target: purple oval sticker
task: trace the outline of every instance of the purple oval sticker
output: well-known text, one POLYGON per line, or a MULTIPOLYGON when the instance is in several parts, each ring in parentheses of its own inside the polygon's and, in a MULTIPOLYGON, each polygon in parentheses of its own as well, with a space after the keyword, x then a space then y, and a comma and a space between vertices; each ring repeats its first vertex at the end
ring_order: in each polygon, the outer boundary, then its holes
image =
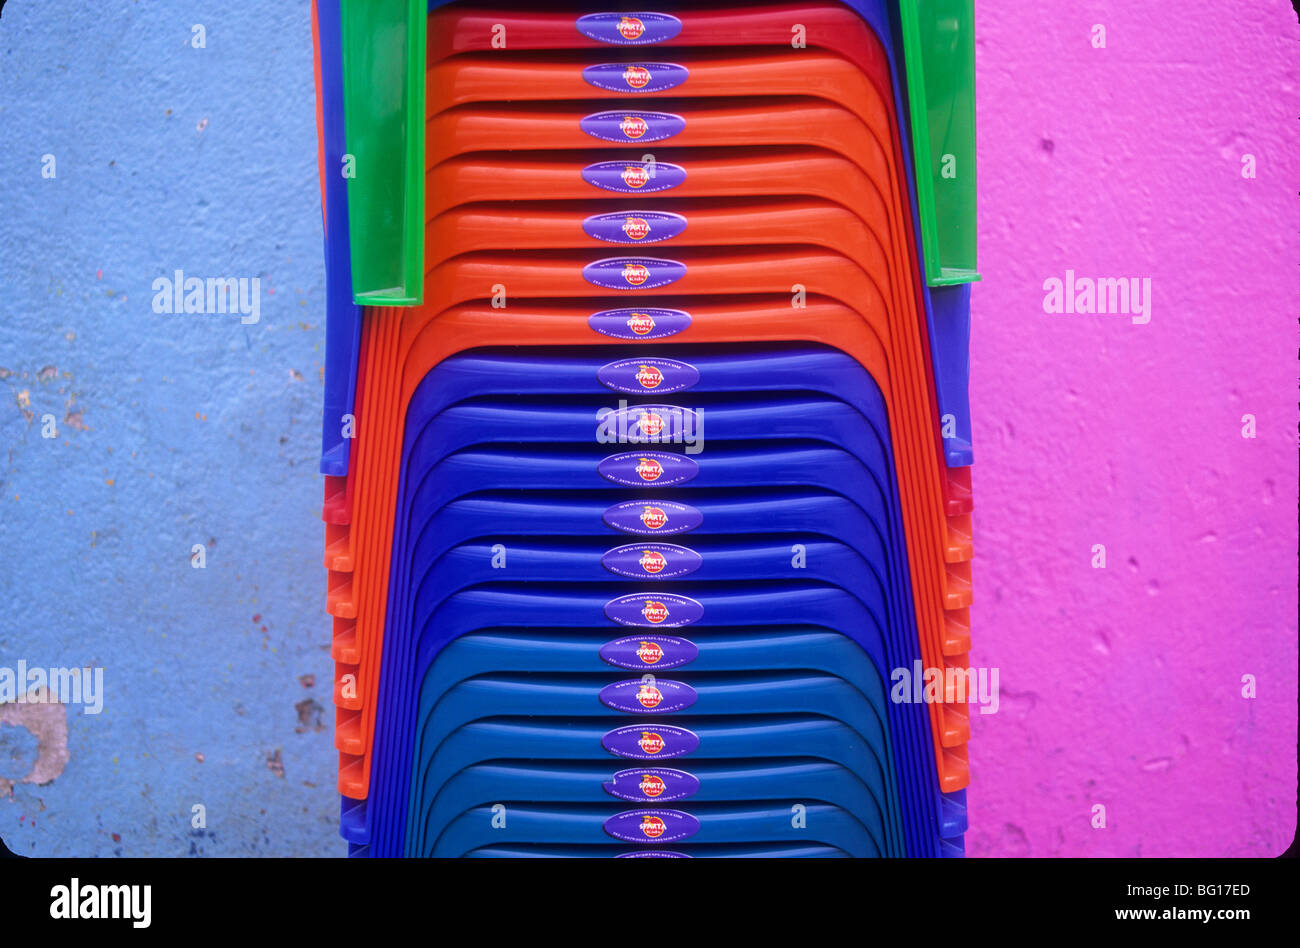
POLYGON ((592 314, 588 320, 591 330, 606 336, 619 339, 656 339, 675 335, 689 328, 692 318, 688 312, 677 310, 653 309, 638 310, 634 309, 616 309, 592 314))
MULTIPOLYGON (((597 472, 607 480, 625 486, 644 486, 651 483, 660 486, 671 486, 691 481, 698 473, 698 463, 689 456, 650 451, 625 453, 604 458, 597 464, 597 472)), ((643 524, 654 533, 663 533, 660 527, 667 525, 643 524)))
POLYGON ((603 516, 604 522, 612 528, 638 535, 671 535, 686 532, 700 525, 704 517, 699 510, 688 505, 667 501, 627 501, 607 509, 603 516))
POLYGON ((604 735, 601 740, 602 747, 610 753, 621 757, 640 760, 652 760, 672 758, 688 754, 700 747, 700 739, 695 733, 684 728, 657 723, 648 725, 629 725, 614 729, 604 735))
POLYGON ((698 792, 700 785, 698 778, 687 772, 670 768, 643 768, 626 769, 615 773, 611 779, 603 784, 603 789, 613 797, 632 802, 644 802, 652 800, 665 803, 691 797, 698 792))
POLYGON ((579 17, 575 24, 578 32, 590 39, 608 44, 629 46, 654 44, 675 38, 681 32, 682 22, 674 16, 653 12, 621 13, 614 12, 590 14, 579 17))
POLYGON ((618 682, 605 687, 599 693, 600 702, 613 710, 637 714, 666 714, 681 711, 692 706, 699 697, 694 688, 681 682, 662 679, 647 681, 637 679, 618 682))
POLYGON ((618 814, 605 820, 604 831, 614 838, 627 842, 644 843, 665 843, 683 840, 696 834, 700 827, 699 819, 683 811, 660 809, 639 809, 618 814))
POLYGON ((617 143, 646 143, 664 140, 680 134, 685 128, 685 118, 671 113, 644 111, 611 110, 588 115, 579 120, 580 129, 590 136, 605 141, 617 143))
POLYGON ((645 290, 661 288, 682 279, 686 272, 686 265, 676 261, 656 258, 605 258, 586 265, 583 270, 583 276, 589 283, 603 288, 621 290, 645 290))
POLYGON ((683 183, 686 177, 686 171, 682 166, 665 162, 639 162, 626 160, 601 162, 590 165, 583 169, 582 176, 587 183, 605 190, 620 193, 650 193, 672 189, 683 183))
POLYGON ((671 359, 657 358, 624 359, 610 363, 597 370, 597 378, 604 385, 613 391, 630 394, 644 394, 648 392, 673 393, 687 389, 697 384, 700 378, 699 370, 691 364, 671 359))
POLYGON ((596 440, 601 444, 620 443, 657 443, 698 444, 702 426, 699 415, 693 410, 671 405, 646 405, 619 409, 602 409, 597 414, 596 440))
POLYGON ((681 637, 659 634, 646 634, 638 636, 627 636, 610 642, 601 647, 599 654, 606 663, 630 670, 643 670, 648 668, 669 669, 687 664, 699 656, 699 648, 692 642, 681 637))
POLYGON ((688 548, 671 544, 639 543, 619 547, 604 554, 601 561, 607 570, 619 576, 638 579, 673 579, 693 573, 702 566, 702 556, 697 552, 688 548))
POLYGON ((586 218, 582 224, 584 232, 592 238, 610 243, 627 244, 648 244, 670 239, 681 234, 687 226, 687 219, 681 215, 667 212, 634 210, 596 215, 586 218))
POLYGON ((591 85, 603 90, 622 93, 649 93, 666 91, 682 84, 690 76, 687 67, 678 64, 661 62, 640 63, 608 63, 589 66, 583 69, 583 78, 591 85))
POLYGON ((669 593, 638 593, 619 597, 608 602, 604 608, 606 616, 613 621, 626 626, 676 628, 694 623, 702 617, 704 610, 702 604, 693 599, 669 593))

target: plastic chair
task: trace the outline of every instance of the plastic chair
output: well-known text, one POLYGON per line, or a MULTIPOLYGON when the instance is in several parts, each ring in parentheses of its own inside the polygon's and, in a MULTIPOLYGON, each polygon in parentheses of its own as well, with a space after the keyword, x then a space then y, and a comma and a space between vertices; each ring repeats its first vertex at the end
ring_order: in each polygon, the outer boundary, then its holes
POLYGON ((791 837, 837 847, 860 859, 882 856, 878 844, 855 818, 836 806, 791 800, 773 804, 726 805, 716 804, 692 808, 692 813, 664 808, 629 811, 610 806, 554 805, 515 806, 504 828, 494 831, 492 807, 476 808, 460 816, 443 832, 434 848, 417 854, 440 858, 461 856, 478 847, 497 844, 619 844, 623 847, 641 831, 644 842, 667 846, 687 839, 701 843, 787 842, 791 837), (797 830, 792 828, 792 807, 804 806, 806 825, 797 830), (611 840, 612 831, 622 835, 611 840))
POLYGON ((455 774, 426 805, 428 811, 418 837, 426 848, 448 824, 465 811, 498 802, 608 804, 612 797, 634 806, 695 806, 702 803, 766 801, 792 798, 827 803, 855 816, 885 855, 902 855, 890 842, 889 831, 876 794, 853 773, 834 763, 812 760, 744 765, 705 761, 691 764, 689 769, 645 767, 617 769, 606 764, 520 761, 477 765, 455 774), (679 787, 695 788, 688 796, 673 792, 679 787))

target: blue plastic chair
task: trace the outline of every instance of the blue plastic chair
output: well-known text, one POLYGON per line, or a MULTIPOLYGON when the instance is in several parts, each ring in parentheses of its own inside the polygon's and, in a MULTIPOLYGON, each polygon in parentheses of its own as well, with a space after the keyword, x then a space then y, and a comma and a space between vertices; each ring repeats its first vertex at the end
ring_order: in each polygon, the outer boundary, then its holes
MULTIPOLYGON (((667 849, 648 849, 617 853, 614 858, 727 858, 736 859, 779 858, 851 858, 848 853, 835 847, 807 844, 692 845, 686 844, 667 849)), ((485 846, 465 854, 466 858, 608 858, 611 854, 605 846, 534 846, 516 848, 511 846, 485 846)))
POLYGON ((515 801, 527 803, 579 803, 608 804, 612 800, 608 785, 663 787, 663 777, 681 773, 698 780, 698 791, 686 798, 621 797, 619 801, 628 806, 691 806, 711 802, 744 802, 793 798, 836 805, 857 818, 888 856, 902 854, 891 842, 877 794, 849 770, 828 761, 796 760, 758 764, 705 761, 685 764, 690 770, 648 766, 625 768, 597 762, 503 761, 481 764, 462 770, 445 782, 434 799, 427 802, 415 836, 426 849, 457 816, 476 807, 504 802, 508 810, 515 801))
MULTIPOLYGON (((478 487, 487 486, 481 478, 475 478, 473 486, 478 487)), ((383 756, 381 752, 381 754, 376 755, 377 764, 382 770, 382 765, 381 760, 383 756)), ((808 469, 807 463, 803 464, 799 464, 798 467, 805 473, 808 469)), ((807 479, 804 475, 797 478, 800 482, 807 479)), ((825 460, 827 456, 823 454, 817 459, 821 460, 825 460)), ((534 482, 528 486, 537 486, 534 482)), ((883 514, 883 509, 877 513, 879 514, 883 514)), ((560 485, 552 485, 556 487, 560 485)))
POLYGON ((491 806, 469 810, 451 823, 439 838, 436 847, 417 854, 436 858, 459 857, 479 847, 501 844, 608 844, 614 853, 627 849, 628 841, 610 837, 607 827, 621 816, 635 818, 621 822, 635 826, 639 816, 647 810, 664 824, 664 842, 646 839, 657 847, 673 845, 686 839, 700 843, 768 843, 792 841, 813 842, 837 847, 860 859, 883 856, 877 843, 857 819, 838 807, 795 799, 778 803, 738 805, 709 804, 691 808, 691 813, 669 808, 644 808, 622 811, 617 806, 551 805, 514 806, 508 811, 504 826, 493 827, 498 814, 491 806), (803 806, 803 827, 794 829, 792 815, 797 807, 803 806))
MULTIPOLYGON (((752 761, 761 759, 812 758, 838 762, 869 784, 872 773, 880 774, 880 760, 855 730, 839 720, 808 715, 762 715, 745 718, 683 718, 669 725, 637 722, 632 726, 654 731, 667 739, 655 753, 636 753, 636 744, 609 740, 630 726, 609 727, 585 721, 561 721, 541 723, 531 718, 498 718, 476 721, 456 730, 437 748, 427 749, 414 793, 425 793, 423 773, 456 773, 477 763, 506 759, 586 760, 622 766, 652 765, 691 766, 697 758, 681 756, 699 751, 699 759, 752 761)), ((368 850, 371 839, 369 808, 375 807, 375 800, 355 801, 344 798, 340 817, 344 836, 356 850, 368 850)), ((404 847, 400 845, 392 855, 401 855, 404 847)))

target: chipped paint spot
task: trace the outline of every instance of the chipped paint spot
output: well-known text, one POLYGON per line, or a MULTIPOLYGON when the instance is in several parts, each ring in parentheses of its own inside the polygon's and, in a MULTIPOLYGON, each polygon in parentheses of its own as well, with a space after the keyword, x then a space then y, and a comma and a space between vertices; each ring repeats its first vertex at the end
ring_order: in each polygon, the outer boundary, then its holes
POLYGON ((295 728, 295 733, 304 733, 308 731, 321 732, 324 728, 321 719, 324 708, 312 698, 308 698, 294 704, 298 718, 299 726, 295 728))
POLYGON ((10 703, 0 704, 0 723, 24 728, 37 739, 37 755, 30 771, 18 779, 0 777, 0 795, 12 798, 15 784, 34 784, 40 786, 50 783, 63 773, 69 760, 67 717, 66 706, 60 703, 45 703, 47 688, 35 688, 27 693, 27 704, 10 703))

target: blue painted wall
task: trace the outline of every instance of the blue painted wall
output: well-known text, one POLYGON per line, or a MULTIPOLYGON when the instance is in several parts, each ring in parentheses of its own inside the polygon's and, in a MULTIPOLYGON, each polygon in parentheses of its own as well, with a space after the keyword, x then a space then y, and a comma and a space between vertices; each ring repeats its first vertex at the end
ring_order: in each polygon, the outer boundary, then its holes
MULTIPOLYGON (((324 342, 324 282, 309 3, 305 0, 190 2, 8 0, 0 17, 0 572, 0 666, 103 666, 106 696, 102 714, 67 711, 67 766, 46 786, 18 782, 0 801, 0 835, 15 852, 36 856, 339 855, 328 618, 324 612, 318 460, 324 342), (155 314, 152 283, 178 269, 191 276, 260 279, 260 321, 246 326, 238 315, 155 314), (206 546, 206 569, 191 568, 192 545, 206 546), (206 829, 190 825, 194 804, 206 807, 206 829), (195 24, 204 26, 206 49, 192 46, 195 24), (42 437, 46 415, 55 418, 57 438, 42 437), (54 155, 55 177, 42 177, 44 155, 54 155)), ((39 752, 30 727, 0 722, 0 779, 22 780, 39 752)))

